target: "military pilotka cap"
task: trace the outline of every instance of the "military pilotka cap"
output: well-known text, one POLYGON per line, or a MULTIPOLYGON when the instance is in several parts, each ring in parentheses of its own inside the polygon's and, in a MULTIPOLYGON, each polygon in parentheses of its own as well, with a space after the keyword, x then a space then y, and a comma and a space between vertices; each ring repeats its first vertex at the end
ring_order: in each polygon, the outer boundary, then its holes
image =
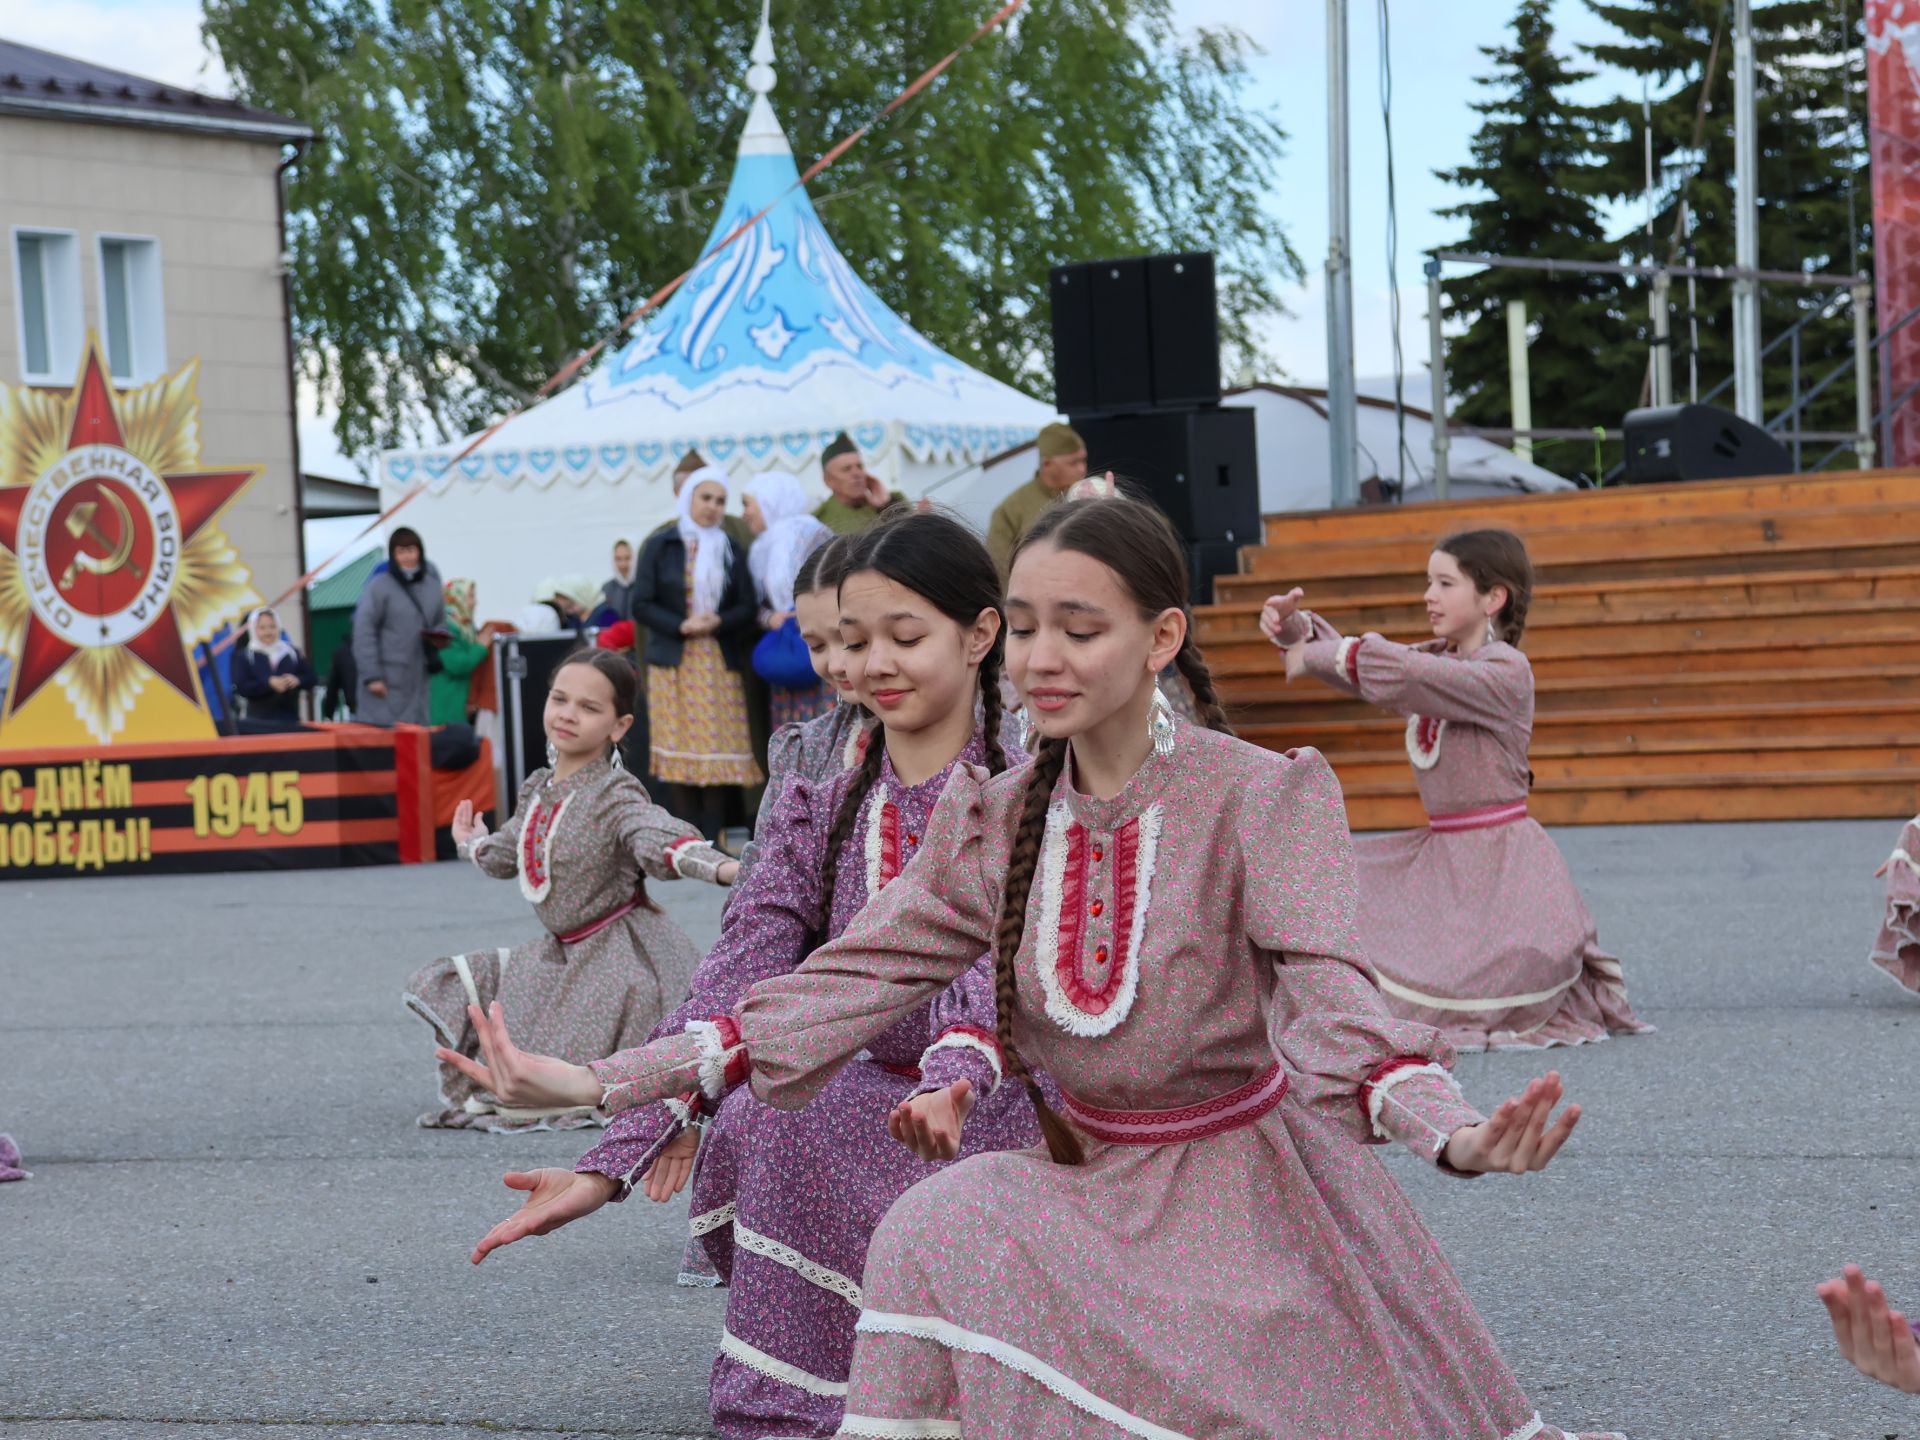
POLYGON ((1064 423, 1054 422, 1043 427, 1038 433, 1036 444, 1038 455, 1044 459, 1057 458, 1082 452, 1086 449, 1085 442, 1072 427, 1064 423))
POLYGON ((857 454, 857 447, 846 432, 842 431, 826 446, 821 455, 821 461, 823 465, 844 454, 857 454))

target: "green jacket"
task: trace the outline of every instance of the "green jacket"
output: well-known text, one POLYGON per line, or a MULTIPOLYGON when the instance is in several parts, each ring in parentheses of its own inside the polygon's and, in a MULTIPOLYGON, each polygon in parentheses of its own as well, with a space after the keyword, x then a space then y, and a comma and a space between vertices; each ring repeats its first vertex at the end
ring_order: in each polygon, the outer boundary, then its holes
MULTIPOLYGON (((878 517, 880 510, 864 505, 858 507, 850 506, 836 496, 831 496, 814 510, 813 515, 837 535, 856 534, 871 526, 878 517)), ((901 503, 907 498, 898 490, 889 492, 889 503, 901 503)))
POLYGON ((456 634, 454 640, 439 652, 442 669, 430 676, 430 724, 439 725, 469 722, 467 703, 471 675, 480 664, 489 660, 490 648, 487 644, 464 638, 456 634))
POLYGON ((1042 484, 1037 476, 1009 494, 993 512, 987 532, 986 543, 1004 583, 1008 578, 1014 552, 1020 541, 1045 509, 1062 498, 1062 493, 1051 490, 1042 484))

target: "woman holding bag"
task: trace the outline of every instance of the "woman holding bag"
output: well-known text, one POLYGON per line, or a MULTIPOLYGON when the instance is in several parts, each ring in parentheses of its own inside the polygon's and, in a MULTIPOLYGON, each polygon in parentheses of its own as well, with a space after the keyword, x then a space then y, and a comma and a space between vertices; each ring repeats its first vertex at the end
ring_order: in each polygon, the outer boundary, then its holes
POLYGON ((741 674, 754 630, 755 596, 746 558, 734 549, 722 528, 727 492, 726 474, 715 466, 694 471, 678 495, 678 525, 655 532, 647 541, 637 568, 632 599, 635 623, 645 627, 646 688, 652 773, 676 790, 671 809, 693 820, 708 840, 716 839, 724 821, 724 787, 759 785, 764 777, 753 755, 741 674))
POLYGON ((754 670, 768 685, 771 728, 776 731, 788 723, 804 723, 834 709, 836 693, 815 674, 795 614, 795 578, 806 557, 832 537, 832 532, 810 513, 812 504, 801 482, 789 473, 776 471, 757 476, 746 488, 742 514, 755 537, 747 556, 759 604, 758 620, 764 632, 753 652, 754 670))

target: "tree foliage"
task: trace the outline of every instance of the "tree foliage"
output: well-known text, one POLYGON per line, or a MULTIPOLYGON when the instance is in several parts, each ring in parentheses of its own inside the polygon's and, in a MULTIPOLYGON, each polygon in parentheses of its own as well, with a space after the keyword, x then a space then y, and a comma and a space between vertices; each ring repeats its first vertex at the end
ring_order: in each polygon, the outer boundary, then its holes
MULTIPOLYGON (((292 174, 288 193, 297 327, 313 376, 340 411, 340 439, 350 451, 394 441, 423 416, 445 435, 464 433, 529 395, 568 358, 695 259, 724 194, 748 97, 743 78, 758 7, 648 0, 205 0, 205 33, 245 101, 307 120, 319 138, 292 174)), ((1247 102, 1247 40, 1232 31, 1180 31, 1167 0, 1060 0, 988 37, 813 184, 815 205, 848 260, 891 306, 936 342, 990 374, 1045 392, 1050 361, 1047 269, 1069 260, 1174 248, 1216 252, 1224 339, 1232 356, 1253 350, 1253 326, 1299 269, 1268 196, 1283 137, 1275 116, 1247 102)), ((852 130, 980 21, 976 8, 938 0, 783 0, 774 10, 779 85, 771 99, 802 164, 852 130)))
MULTIPOLYGON (((1591 77, 1554 53, 1550 0, 1521 0, 1505 44, 1481 47, 1493 70, 1478 80, 1488 94, 1473 107, 1484 119, 1471 144, 1472 163, 1439 173, 1443 180, 1479 191, 1477 197, 1440 213, 1466 222, 1460 248, 1475 252, 1589 262, 1614 260, 1619 250, 1607 238, 1600 209, 1591 120, 1564 92, 1591 77)), ((1594 358, 1614 347, 1623 327, 1617 282, 1605 275, 1581 276, 1512 268, 1489 268, 1446 281, 1452 319, 1468 328, 1447 346, 1448 387, 1459 398, 1455 416, 1474 425, 1505 426, 1511 423, 1506 305, 1523 300, 1530 320, 1530 391, 1536 426, 1564 428, 1616 421, 1637 388, 1637 375, 1597 373, 1594 358)), ((1538 462, 1572 475, 1590 467, 1591 445, 1541 442, 1535 449, 1538 462)))

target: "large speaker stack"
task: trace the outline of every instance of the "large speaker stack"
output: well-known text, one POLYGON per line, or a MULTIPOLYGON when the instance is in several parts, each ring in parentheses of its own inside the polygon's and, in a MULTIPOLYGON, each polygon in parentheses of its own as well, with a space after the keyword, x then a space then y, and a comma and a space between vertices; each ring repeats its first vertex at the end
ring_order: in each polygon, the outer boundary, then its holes
POLYGON ((1202 252, 1076 263, 1051 270, 1051 292, 1057 406, 1087 443, 1089 473, 1111 472, 1161 507, 1187 542, 1194 603, 1211 601, 1213 577, 1238 569, 1238 548, 1261 540, 1253 410, 1221 407, 1218 329, 1213 256, 1202 252))

